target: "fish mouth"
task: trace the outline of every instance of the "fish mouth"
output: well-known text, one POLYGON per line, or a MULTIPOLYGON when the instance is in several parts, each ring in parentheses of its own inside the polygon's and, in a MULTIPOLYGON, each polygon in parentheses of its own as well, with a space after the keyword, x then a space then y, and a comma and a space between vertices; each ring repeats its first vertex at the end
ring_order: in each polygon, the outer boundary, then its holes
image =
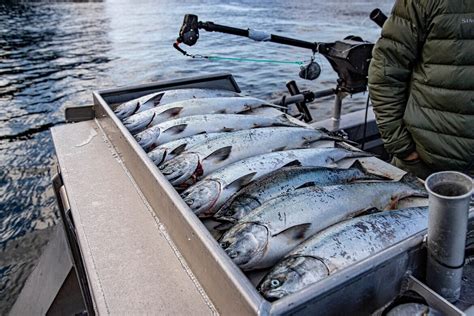
POLYGON ((167 161, 159 167, 159 168, 162 173, 174 187, 182 184, 196 174, 200 164, 198 155, 194 153, 186 153, 167 161))
POLYGON ((140 146, 147 152, 153 150, 156 146, 155 142, 161 132, 158 130, 152 132, 148 130, 144 130, 146 131, 141 132, 134 136, 140 146))
POLYGON ((276 301, 287 295, 288 294, 284 291, 280 290, 272 290, 268 292, 260 292, 264 297, 267 301, 272 302, 276 301))

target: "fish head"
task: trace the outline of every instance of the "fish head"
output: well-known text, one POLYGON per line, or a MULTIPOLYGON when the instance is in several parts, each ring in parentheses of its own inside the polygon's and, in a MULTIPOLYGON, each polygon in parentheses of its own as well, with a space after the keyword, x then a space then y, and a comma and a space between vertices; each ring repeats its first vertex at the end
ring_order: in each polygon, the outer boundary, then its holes
POLYGON ((146 151, 153 149, 153 146, 155 142, 158 138, 160 133, 160 129, 156 129, 152 128, 154 129, 148 129, 135 135, 135 138, 141 147, 146 151))
POLYGON ((136 134, 146 129, 146 127, 150 124, 153 119, 154 115, 152 115, 149 117, 138 116, 134 115, 125 119, 123 122, 124 126, 128 129, 131 134, 136 134))
POLYGON ((221 221, 235 222, 242 218, 253 210, 261 205, 259 201, 253 197, 246 194, 242 194, 233 200, 228 207, 222 208, 215 216, 216 220, 221 221))
POLYGON ((155 165, 159 166, 164 160, 166 158, 168 149, 163 147, 159 148, 156 148, 148 153, 148 157, 152 160, 155 165))
POLYGON ((183 183, 194 175, 196 175, 200 166, 200 160, 198 155, 194 153, 184 153, 176 157, 163 163, 159 168, 162 173, 168 180, 172 185, 179 185, 183 183))
POLYGON ((217 201, 221 192, 221 186, 219 182, 215 180, 209 179, 203 179, 183 192, 181 195, 186 203, 193 211, 197 216, 201 217, 209 217, 213 207, 217 201))
POLYGON ((252 222, 244 222, 237 224, 224 234, 220 241, 221 246, 234 263, 244 270, 255 265, 257 263, 263 258, 268 242, 268 229, 263 225, 252 222))
POLYGON ((118 106, 114 111, 116 115, 119 119, 123 119, 128 117, 132 115, 137 111, 140 106, 140 102, 136 100, 132 100, 127 102, 126 102, 118 106))
POLYGON ((257 288, 268 301, 274 301, 288 295, 296 292, 320 280, 329 275, 329 271, 327 267, 320 259, 309 256, 291 256, 286 258, 275 266, 265 277, 258 286, 257 288))

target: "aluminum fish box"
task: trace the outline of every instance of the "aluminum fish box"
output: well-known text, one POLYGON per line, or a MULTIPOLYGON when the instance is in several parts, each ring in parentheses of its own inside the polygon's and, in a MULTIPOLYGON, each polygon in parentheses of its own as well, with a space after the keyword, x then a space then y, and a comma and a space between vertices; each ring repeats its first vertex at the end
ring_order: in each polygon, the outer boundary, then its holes
MULTIPOLYGON (((328 315, 373 313, 390 303, 403 289, 415 288, 429 296, 429 301, 438 306, 440 298, 428 290, 419 288, 424 286, 409 276, 423 279, 425 250, 423 246, 424 231, 299 292, 272 303, 264 300, 248 277, 234 264, 153 163, 113 112, 114 106, 149 93, 172 88, 217 88, 241 92, 231 74, 221 74, 154 83, 146 85, 93 92, 94 107, 69 108, 66 112, 67 119, 76 123, 53 128, 52 133, 57 152, 59 176, 54 179, 72 259, 71 263, 75 266, 87 310, 92 314, 137 313, 250 315, 315 314, 328 315)), ((361 161, 369 170, 398 179, 404 172, 376 158, 365 158, 361 161)), ((458 315, 460 311, 448 304, 444 310, 458 315)))

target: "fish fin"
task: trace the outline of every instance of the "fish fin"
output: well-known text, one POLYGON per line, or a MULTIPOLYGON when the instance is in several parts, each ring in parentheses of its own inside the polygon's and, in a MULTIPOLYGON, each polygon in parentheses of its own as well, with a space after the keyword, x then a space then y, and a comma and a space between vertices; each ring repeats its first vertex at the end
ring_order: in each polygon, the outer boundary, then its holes
POLYGON ((287 147, 288 146, 281 146, 283 147, 279 147, 272 150, 272 152, 284 151, 287 147))
POLYGON ((308 187, 312 187, 317 186, 317 183, 313 181, 309 181, 311 182, 307 182, 295 188, 295 190, 304 188, 308 187))
POLYGON ((288 167, 298 167, 302 166, 302 164, 299 160, 295 159, 297 160, 294 160, 282 166, 281 168, 288 167))
POLYGON ((369 207, 364 209, 363 209, 357 212, 353 217, 356 217, 368 215, 378 213, 383 211, 375 207, 369 207))
POLYGON ((224 222, 214 227, 215 230, 220 231, 226 231, 230 229, 235 223, 229 222, 224 222))
POLYGON ((290 227, 272 236, 274 237, 278 236, 280 237, 284 237, 289 240, 298 240, 305 239, 306 235, 305 237, 307 231, 311 225, 311 223, 303 223, 305 224, 301 224, 290 227))
POLYGON ((202 160, 211 159, 219 161, 222 161, 228 158, 231 153, 232 150, 232 146, 226 146, 215 151, 202 160))
POLYGON ((163 131, 163 133, 178 134, 182 132, 186 129, 187 125, 188 124, 181 124, 174 126, 167 129, 163 131))
POLYGON ((348 142, 336 142, 334 147, 337 148, 345 149, 346 150, 352 152, 352 154, 350 157, 356 158, 357 157, 377 157, 377 155, 363 151, 350 145, 346 143, 348 142))
POLYGON ((391 196, 390 202, 389 203, 385 208, 385 209, 390 210, 394 210, 398 209, 398 205, 400 201, 406 198, 414 197, 427 198, 428 196, 428 192, 419 190, 415 187, 412 188, 417 191, 404 193, 397 195, 391 196))
POLYGON ((230 132, 234 131, 234 128, 223 127, 221 131, 224 132, 230 132))
POLYGON ((236 187, 237 190, 250 183, 256 174, 256 172, 252 172, 252 173, 247 174, 233 181, 227 185, 226 184, 225 188, 236 187))
POLYGON ((132 111, 130 116, 136 113, 137 113, 138 109, 139 111, 140 106, 140 102, 137 102, 137 103, 134 110, 132 111))
POLYGON ((159 105, 161 100, 164 95, 164 93, 158 93, 158 94, 149 99, 147 102, 152 101, 153 101, 153 106, 155 107, 159 105))
POLYGON ((177 147, 170 152, 170 154, 174 155, 178 155, 180 154, 186 149, 187 145, 186 143, 183 144, 177 147))
POLYGON ((365 167, 359 160, 355 160, 350 166, 349 168, 352 168, 357 169, 363 173, 367 176, 367 179, 374 180, 394 180, 384 175, 382 175, 374 174, 368 171, 365 167))
POLYGON ((424 185, 421 182, 414 174, 410 173, 407 173, 398 181, 405 184, 416 190, 419 190, 421 195, 411 195, 414 196, 423 197, 427 197, 427 193, 426 193, 424 185))
POLYGON ((160 113, 160 115, 167 116, 165 117, 171 118, 177 116, 183 109, 183 107, 172 107, 160 113))
POLYGON ((300 127, 302 126, 290 120, 290 118, 285 114, 281 114, 277 119, 277 123, 273 124, 273 126, 291 126, 300 127))
POLYGON ((154 113, 151 118, 150 120, 146 125, 145 129, 151 127, 151 125, 156 115, 156 113, 154 113))

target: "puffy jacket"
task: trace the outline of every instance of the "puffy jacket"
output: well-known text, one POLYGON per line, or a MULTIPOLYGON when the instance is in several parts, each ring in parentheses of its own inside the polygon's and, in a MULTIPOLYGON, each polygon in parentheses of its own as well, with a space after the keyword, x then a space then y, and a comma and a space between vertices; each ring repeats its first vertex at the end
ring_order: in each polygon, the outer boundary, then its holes
POLYGON ((474 166, 474 0, 397 0, 390 17, 384 24, 381 37, 375 45, 369 71, 369 90, 379 129, 387 151, 402 159, 416 149, 423 161, 430 167, 436 170, 460 170, 472 173, 474 166))

